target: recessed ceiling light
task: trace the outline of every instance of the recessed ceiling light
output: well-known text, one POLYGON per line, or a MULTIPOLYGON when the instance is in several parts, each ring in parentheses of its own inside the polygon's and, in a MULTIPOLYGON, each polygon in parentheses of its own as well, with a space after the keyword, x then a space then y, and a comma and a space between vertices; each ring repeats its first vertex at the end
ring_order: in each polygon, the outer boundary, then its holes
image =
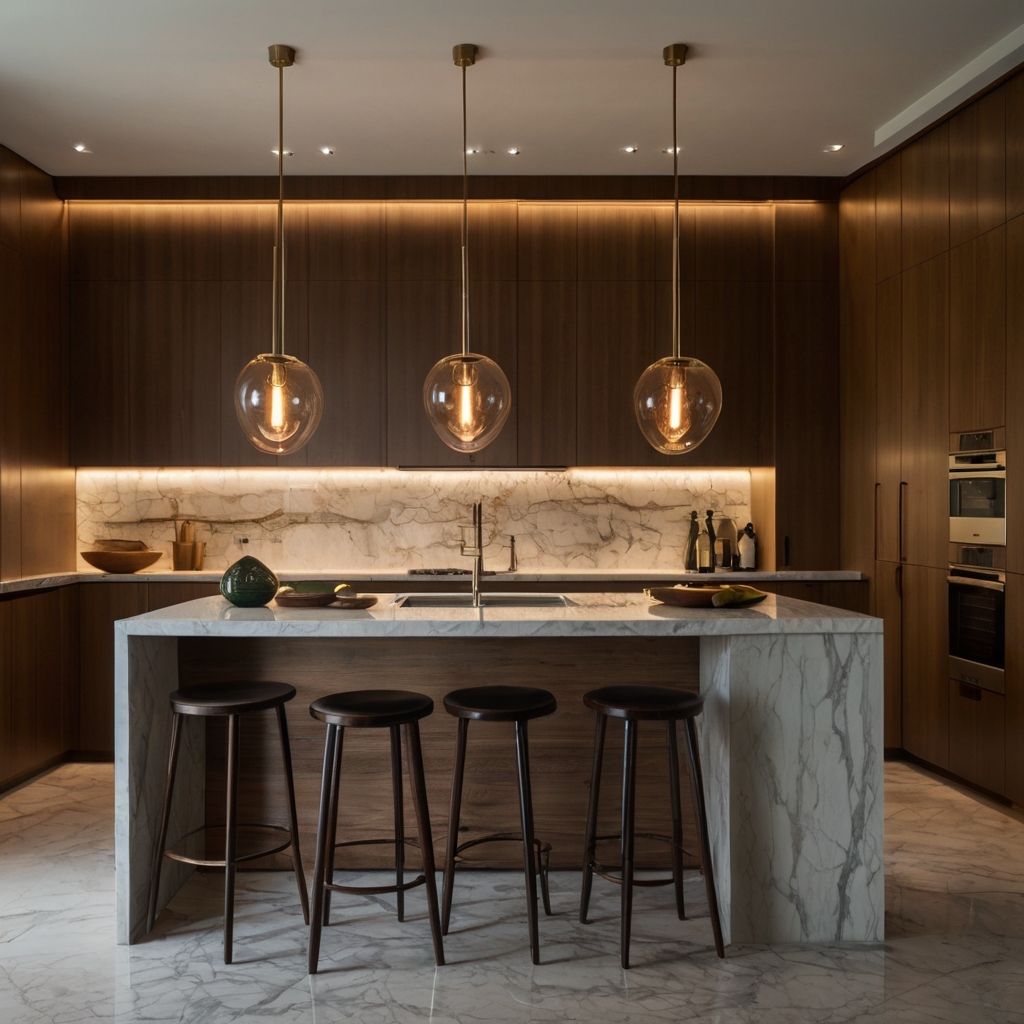
MULTIPOLYGON (((290 157, 294 155, 293 151, 285 150, 283 155, 286 157, 290 157)), ((272 155, 278 156, 279 152, 277 148, 271 149, 272 155)))
MULTIPOLYGON (((673 147, 666 147, 662 152, 667 155, 673 155, 673 147)), ((675 148, 675 153, 680 153, 682 149, 681 145, 675 148)))
POLYGON ((82 153, 91 153, 92 151, 83 143, 78 143, 73 145, 73 147, 77 152, 82 153))
POLYGON ((326 146, 322 146, 324 147, 320 147, 320 151, 323 155, 328 156, 335 154, 333 148, 326 146))
POLYGON ((839 151, 843 149, 845 144, 831 144, 826 146, 823 151, 827 153, 834 153, 839 151))
POLYGON ((638 147, 634 145, 628 145, 624 147, 622 151, 628 154, 632 154, 638 152, 638 147))
POLYGON ((520 151, 518 147, 511 147, 507 151, 509 155, 519 155, 520 151))

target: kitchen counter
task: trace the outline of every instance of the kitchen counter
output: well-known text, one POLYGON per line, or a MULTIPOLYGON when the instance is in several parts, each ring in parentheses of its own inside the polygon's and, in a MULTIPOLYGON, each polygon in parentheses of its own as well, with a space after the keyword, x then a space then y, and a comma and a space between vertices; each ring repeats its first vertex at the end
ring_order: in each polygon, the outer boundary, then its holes
MULTIPOLYGON (((404 609, 388 594, 367 611, 235 608, 219 597, 203 598, 116 623, 116 846, 119 943, 136 941, 144 935, 150 868, 162 797, 170 718, 165 694, 179 685, 179 643, 222 643, 294 641, 331 644, 377 642, 382 659, 405 644, 435 644, 437 665, 466 640, 484 647, 508 637, 523 652, 522 673, 530 673, 529 644, 563 644, 552 690, 571 681, 575 642, 699 644, 699 685, 706 698, 700 729, 713 854, 726 941, 736 943, 851 941, 876 942, 883 938, 884 906, 882 863, 882 621, 870 617, 776 596, 748 609, 677 609, 649 603, 641 594, 574 594, 565 606, 404 609)), ((171 841, 204 824, 205 733, 187 730, 180 761, 171 841)), ((190 872, 186 866, 169 861, 159 903, 164 906, 190 872)), ((434 799, 433 817, 444 814, 434 799)), ((567 690, 555 695, 568 704, 567 690)))
MULTIPOLYGON (((735 572, 704 574, 648 569, 628 572, 593 569, 559 569, 555 570, 521 570, 515 573, 497 572, 485 576, 486 583, 593 583, 664 582, 669 584, 692 582, 857 582, 865 577, 860 572, 847 570, 789 570, 766 572, 735 572)), ((0 595, 65 586, 79 583, 128 582, 219 582, 224 570, 180 571, 159 568, 131 574, 106 574, 92 569, 19 578, 0 582, 0 595)), ((282 570, 276 573, 283 584, 303 579, 371 583, 431 582, 446 583, 464 581, 469 577, 458 575, 411 575, 404 570, 378 571, 340 569, 320 572, 282 570)))

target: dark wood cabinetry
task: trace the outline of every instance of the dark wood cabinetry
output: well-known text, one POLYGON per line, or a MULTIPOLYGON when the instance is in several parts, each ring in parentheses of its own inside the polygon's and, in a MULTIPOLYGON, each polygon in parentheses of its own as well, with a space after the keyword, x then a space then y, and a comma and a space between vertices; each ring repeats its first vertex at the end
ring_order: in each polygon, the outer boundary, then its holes
POLYGON ((949 683, 947 634, 948 606, 946 569, 905 564, 902 575, 902 746, 910 753, 941 768, 949 768, 949 683))
POLYGON ((991 692, 954 680, 949 680, 949 770, 958 776, 996 794, 1006 793, 1005 726, 1005 699, 1003 695, 991 692))
POLYGON ((904 271, 902 291, 901 472, 902 500, 899 504, 902 538, 901 558, 920 566, 945 567, 948 563, 948 455, 949 417, 948 409, 949 259, 945 252, 904 271))
POLYGON ((902 678, 903 666, 902 655, 903 633, 903 575, 906 568, 901 563, 889 561, 876 561, 872 582, 873 614, 884 621, 884 745, 887 750, 899 750, 902 746, 902 678))
POLYGON ((990 791, 1024 801, 1024 759, 1015 736, 1024 730, 1024 699, 1016 678, 1024 669, 1024 621, 1016 574, 1024 569, 1024 499, 1018 501, 1019 482, 1011 470, 1007 484, 1007 663, 1005 696, 961 686, 948 678, 948 435, 1004 427, 1009 466, 1024 458, 1024 404, 1016 399, 1024 384, 1024 75, 1018 75, 960 111, 845 189, 840 199, 843 350, 841 463, 850 484, 874 464, 874 528, 866 531, 844 498, 842 566, 857 569, 873 554, 872 606, 886 623, 886 748, 898 747, 990 791), (874 374, 855 362, 870 346, 859 336, 870 306, 865 283, 874 278, 874 374), (859 403, 875 408, 871 431, 856 417, 859 403), (873 262, 862 240, 874 234, 873 262))

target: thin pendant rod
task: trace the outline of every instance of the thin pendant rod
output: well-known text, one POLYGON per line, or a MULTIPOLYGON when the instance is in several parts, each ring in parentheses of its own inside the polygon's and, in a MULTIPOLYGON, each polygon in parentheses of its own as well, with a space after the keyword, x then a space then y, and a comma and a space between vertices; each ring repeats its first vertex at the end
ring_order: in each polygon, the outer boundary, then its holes
POLYGON ((677 124, 677 65, 672 65, 673 84, 673 163, 674 185, 674 221, 673 268, 672 272, 673 284, 673 300, 672 305, 673 327, 672 345, 674 358, 679 359, 681 355, 681 324, 679 234, 679 186, 678 163, 677 124))
POLYGON ((461 69, 462 76, 463 144, 462 148, 463 164, 463 201, 461 235, 462 239, 461 249, 462 303, 462 353, 465 357, 469 352, 468 322, 469 318, 468 259, 468 147, 467 124, 466 71, 464 65, 461 69))
POLYGON ((283 207, 284 194, 283 173, 284 157, 283 134, 284 103, 283 98, 283 65, 279 69, 279 141, 278 152, 279 174, 279 193, 277 217, 274 274, 274 315, 273 350, 274 354, 283 354, 284 316, 284 294, 283 207))

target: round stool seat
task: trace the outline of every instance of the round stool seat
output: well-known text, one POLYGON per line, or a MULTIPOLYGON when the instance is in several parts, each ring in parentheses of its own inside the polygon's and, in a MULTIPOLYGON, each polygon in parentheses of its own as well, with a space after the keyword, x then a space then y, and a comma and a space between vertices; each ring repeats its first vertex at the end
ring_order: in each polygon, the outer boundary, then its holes
POLYGON ((558 708, 554 694, 539 688, 504 685, 494 685, 459 689, 448 693, 444 699, 444 706, 449 713, 457 718, 487 721, 523 721, 550 715, 558 708))
POLYGON ((277 682, 225 681, 184 687, 172 692, 169 697, 172 710, 178 714, 208 716, 233 715, 264 710, 280 706, 292 699, 297 693, 292 685, 277 682))
POLYGON ((587 707, 609 717, 634 720, 669 721, 696 717, 701 711, 704 700, 701 694, 665 687, 638 685, 615 685, 594 690, 585 694, 583 700, 587 707))
POLYGON ((412 691, 396 690, 359 690, 335 693, 316 699, 310 706, 310 715, 328 725, 344 727, 386 727, 418 721, 432 713, 434 704, 430 697, 412 691))

